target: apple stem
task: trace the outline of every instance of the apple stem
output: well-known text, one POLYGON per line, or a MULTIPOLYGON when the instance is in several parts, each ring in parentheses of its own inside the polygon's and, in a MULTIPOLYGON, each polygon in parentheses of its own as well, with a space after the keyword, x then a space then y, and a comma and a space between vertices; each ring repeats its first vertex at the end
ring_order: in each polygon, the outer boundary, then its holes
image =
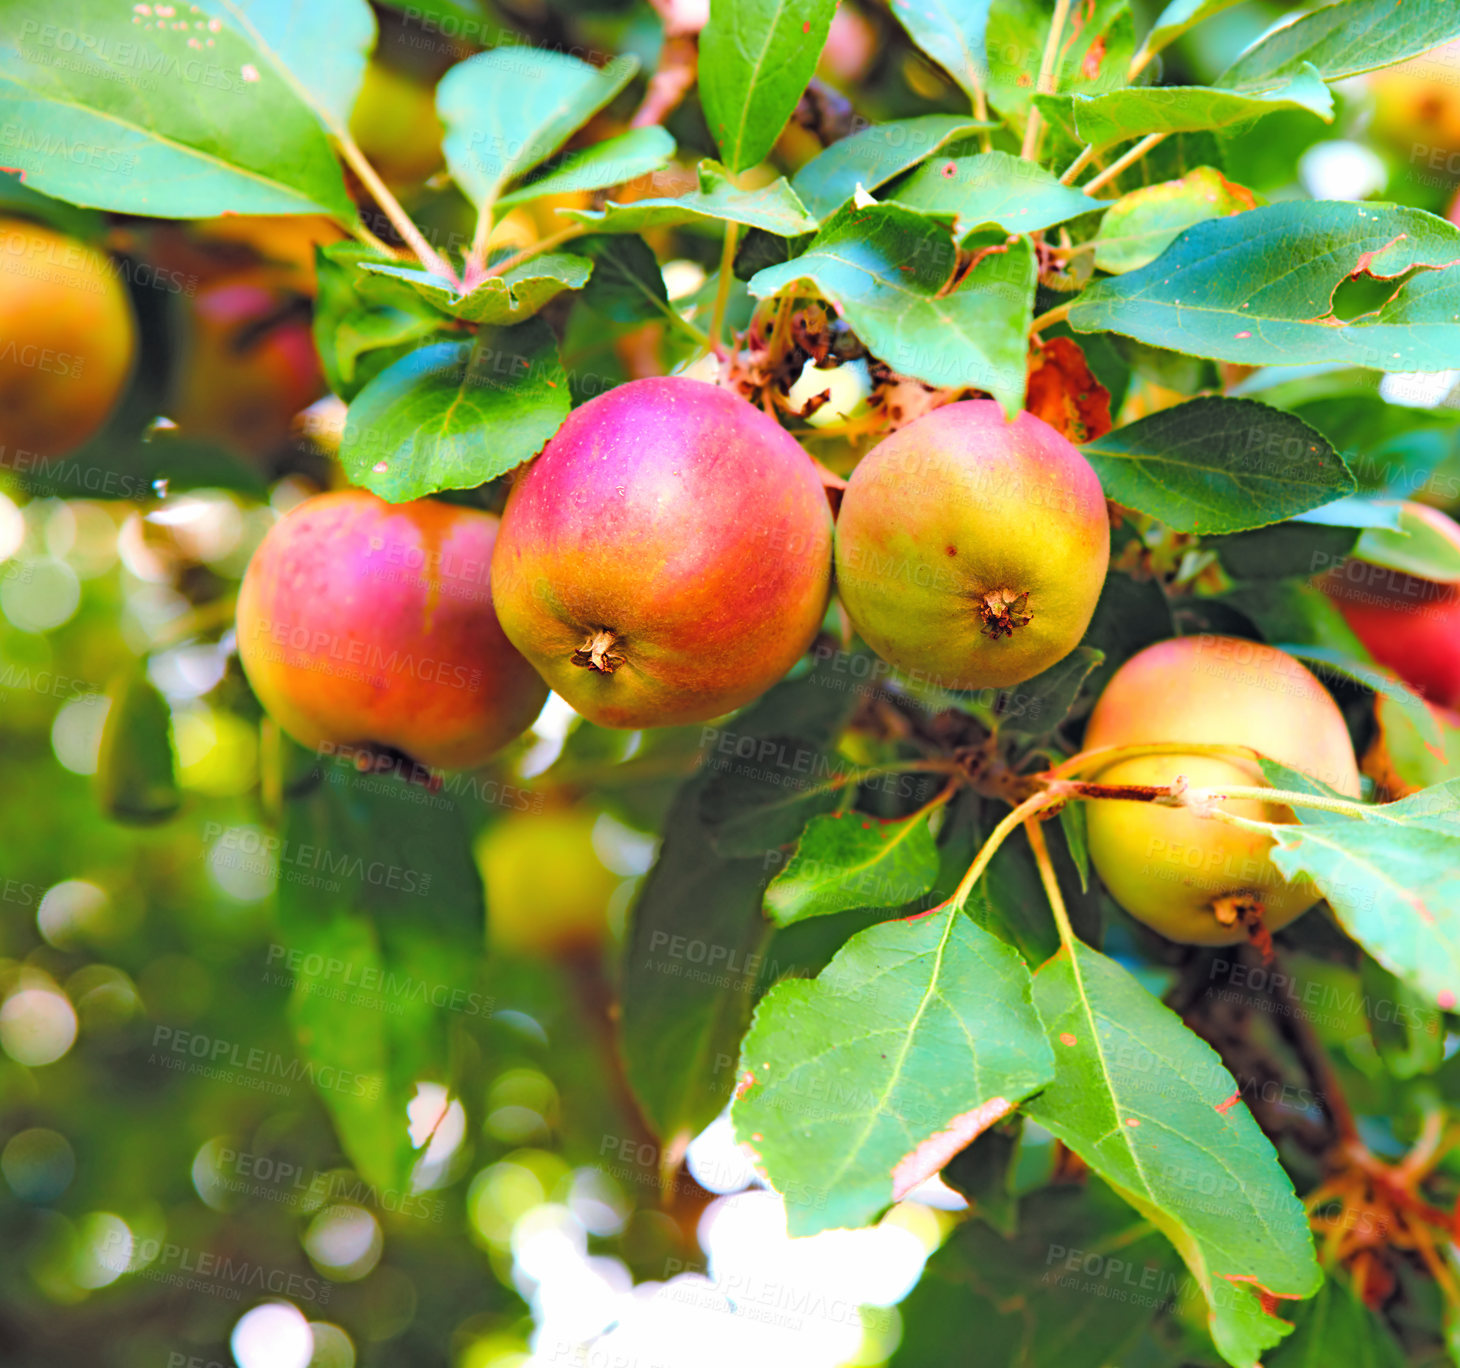
POLYGON ((1053 807, 1064 801, 1068 795, 1063 785, 1054 785, 1033 795, 1017 805, 995 826, 957 887, 950 901, 955 909, 962 910, 972 890, 997 851, 1007 838, 1017 827, 1035 817, 1046 808, 1053 807))
POLYGON ((614 649, 619 641, 619 635, 610 629, 599 629, 590 633, 579 648, 573 652, 571 659, 574 665, 591 669, 604 674, 612 674, 624 661, 625 657, 621 652, 614 649))
POLYGON ((1258 785, 1246 786, 1224 786, 1202 789, 1189 789, 1173 795, 1169 801, 1172 806, 1204 807, 1225 801, 1249 799, 1266 803, 1328 811, 1365 820, 1382 815, 1381 807, 1323 795, 1276 789, 1258 785))
POLYGON ((718 347, 721 342, 733 275, 733 266, 740 225, 734 220, 727 222, 723 242, 717 287, 708 334, 712 348, 718 347))
POLYGON ((1144 137, 1118 159, 1079 188, 1087 195, 1093 196, 1097 190, 1102 188, 1143 157, 1168 135, 1163 132, 1157 132, 1144 137))
MULTIPOLYGON (((1054 94, 1058 84, 1058 61, 1060 44, 1070 7, 1070 0, 1056 0, 1036 84, 1036 94, 1054 94)), ((1022 159, 1036 161, 1041 140, 1042 117, 1037 107, 1031 103, 1020 153, 1022 159)))
POLYGON ((410 247, 425 268, 456 285, 461 283, 447 260, 436 252, 385 184, 353 139, 346 133, 340 133, 336 137, 342 155, 401 237, 410 247))
POLYGON ((1029 820, 1023 824, 1032 850, 1041 881, 1055 918, 1062 945, 1074 963, 1076 938, 1051 860, 1040 820, 1029 820))

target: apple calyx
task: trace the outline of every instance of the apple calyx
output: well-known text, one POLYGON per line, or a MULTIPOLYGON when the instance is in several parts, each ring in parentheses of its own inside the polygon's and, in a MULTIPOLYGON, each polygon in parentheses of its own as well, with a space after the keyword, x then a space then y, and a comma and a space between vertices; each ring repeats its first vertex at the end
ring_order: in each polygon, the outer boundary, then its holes
POLYGON ((1240 890, 1221 895, 1212 901, 1212 912, 1219 924, 1228 928, 1239 923, 1249 926, 1259 924, 1264 910, 1260 895, 1250 890, 1240 890))
POLYGON ((590 633, 579 648, 573 652, 571 660, 574 665, 591 669, 604 674, 611 674, 626 660, 624 654, 613 649, 619 641, 618 634, 610 629, 599 629, 590 633))
POLYGON ((985 594, 977 603, 977 610, 984 624, 983 634, 995 640, 1012 635, 1016 629, 1026 626, 1032 619, 1033 614, 1027 611, 1029 592, 1016 593, 1009 589, 998 589, 985 594))

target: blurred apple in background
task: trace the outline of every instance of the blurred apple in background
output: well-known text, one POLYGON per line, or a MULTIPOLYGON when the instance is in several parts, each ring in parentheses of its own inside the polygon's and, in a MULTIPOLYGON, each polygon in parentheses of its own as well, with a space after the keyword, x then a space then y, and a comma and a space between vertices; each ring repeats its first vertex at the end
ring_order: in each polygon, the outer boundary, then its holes
POLYGON ((312 335, 308 299, 277 284, 277 275, 261 269, 210 282, 187 302, 173 390, 167 413, 185 437, 210 440, 255 460, 265 460, 289 441, 292 418, 326 391, 312 335))
POLYGON ((1373 72, 1368 79, 1375 96, 1374 133, 1393 144, 1406 159, 1419 166, 1427 161, 1426 150, 1460 151, 1460 43, 1451 43, 1400 65, 1373 72))
POLYGON ((534 813, 512 813, 490 826, 477 842, 477 856, 486 887, 488 935, 496 950, 539 956, 561 956, 595 949, 606 935, 608 906, 622 880, 601 861, 593 843, 598 813, 588 808, 557 807, 534 813))
POLYGON ((433 87, 396 68, 374 60, 367 66, 362 86, 350 120, 351 132, 367 159, 387 182, 393 185, 420 183, 443 165, 441 142, 444 130, 436 113, 433 87))

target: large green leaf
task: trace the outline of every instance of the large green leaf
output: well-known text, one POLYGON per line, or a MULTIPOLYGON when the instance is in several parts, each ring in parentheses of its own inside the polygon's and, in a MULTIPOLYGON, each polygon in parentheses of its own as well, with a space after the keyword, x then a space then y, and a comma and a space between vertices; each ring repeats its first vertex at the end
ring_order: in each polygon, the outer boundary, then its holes
POLYGON ((474 487, 508 471, 534 456, 558 428, 571 407, 567 376, 559 360, 552 333, 539 319, 507 328, 482 327, 472 341, 436 343, 411 353, 374 378, 350 405, 339 457, 352 481, 393 502, 409 501, 445 489, 474 487))
MULTIPOLYGON (((1128 1350, 1131 1342, 1159 1311, 1183 1312, 1195 1289, 1164 1239, 1143 1222, 1133 1221, 1129 1209, 1101 1183, 1051 1185, 1028 1193, 1018 1204, 1017 1235, 1006 1239, 976 1222, 963 1222, 929 1259, 922 1278, 901 1305, 903 1336, 889 1368, 915 1368, 971 1362, 1004 1368, 1105 1368, 1149 1362, 1128 1350), (977 1334, 977 1358, 969 1354, 971 1332, 977 1334)), ((973 1145, 975 1151, 998 1133, 992 1131, 973 1145)))
POLYGON ((896 202, 924 212, 955 215, 959 232, 992 223, 1010 233, 1030 233, 1103 208, 1109 202, 1097 200, 1061 183, 1051 172, 1006 152, 995 151, 964 157, 941 157, 923 163, 891 196, 896 202))
POLYGON ((366 262, 362 268, 369 273, 403 281, 441 312, 471 323, 498 325, 520 322, 533 315, 562 291, 583 289, 592 274, 593 264, 582 257, 566 253, 543 253, 497 276, 489 276, 468 290, 460 291, 452 283, 427 271, 397 265, 366 262))
POLYGON ((805 165, 792 177, 792 187, 808 210, 819 219, 828 215, 851 197, 859 185, 870 192, 920 162, 951 141, 986 126, 961 115, 931 114, 871 125, 833 143, 805 165))
POLYGON ((1099 476, 1107 497, 1124 506, 1151 515, 1176 531, 1209 533, 1234 532, 1278 522, 1353 492, 1355 484, 1343 461, 1322 436, 1292 414, 1248 400, 1207 397, 1169 408, 1110 432, 1081 448, 1099 476))
POLYGON ((1420 210, 1389 205, 1340 202, 1288 202, 1194 225, 1144 269, 1094 283, 1074 303, 1069 322, 1078 332, 1113 331, 1159 347, 1220 360, 1256 365, 1334 362, 1392 371, 1460 369, 1460 229, 1420 210), (1382 307, 1345 322, 1334 314, 1334 295, 1345 281, 1362 275, 1395 282, 1394 294, 1382 307))
POLYGON ((771 149, 809 83, 828 35, 836 0, 711 0, 709 21, 699 39, 699 85, 705 118, 731 173, 738 173, 759 163, 771 149))
POLYGON ((1277 29, 1243 53, 1220 79, 1221 84, 1248 89, 1311 64, 1325 80, 1341 79, 1415 57, 1460 35, 1460 10, 1443 0, 1341 0, 1306 14, 1277 29))
POLYGON ((1182 232, 1196 223, 1255 208, 1252 193, 1228 181, 1213 167, 1198 167, 1179 179, 1143 187, 1120 197, 1104 216, 1095 238, 1095 266, 1116 275, 1140 268, 1157 258, 1182 232))
POLYGON ((833 809, 856 767, 832 750, 810 744, 795 736, 757 737, 755 746, 735 763, 714 762, 719 771, 704 788, 700 801, 700 814, 718 852, 731 857, 767 857, 768 853, 797 840, 810 818, 833 809))
POLYGON ((681 329, 695 335, 669 301, 663 275, 653 251, 642 239, 629 235, 601 235, 574 240, 574 254, 587 256, 594 264, 593 276, 579 298, 586 305, 619 323, 638 322, 651 318, 662 318, 681 329))
POLYGON ((851 203, 835 213, 801 256, 757 272, 748 285, 752 294, 765 299, 788 289, 814 290, 835 304, 871 351, 896 370, 938 386, 976 386, 993 394, 1011 414, 1022 406, 1025 385, 1027 341, 1037 269, 1029 239, 1018 238, 1005 249, 987 253, 951 293, 945 294, 957 262, 952 242, 941 222, 896 204, 860 208, 851 203))
POLYGON ((891 12, 919 48, 948 73, 970 99, 975 101, 989 79, 985 40, 991 0, 901 0, 891 6, 891 12))
POLYGON ((863 1225, 936 1172, 957 1152, 1051 1077, 1054 1064, 1031 1000, 1029 973, 1016 952, 947 904, 925 915, 880 924, 854 935, 815 980, 790 979, 776 985, 760 1002, 744 1042, 732 1116, 738 1138, 756 1152, 761 1169, 786 1201, 790 1234, 803 1235, 834 1227, 863 1225))
POLYGON ((925 814, 897 820, 880 820, 859 811, 812 816, 787 866, 778 872, 765 892, 766 911, 774 922, 782 926, 811 917, 858 908, 897 907, 930 891, 938 875, 938 852, 925 814))
POLYGON ((1266 825, 1275 842, 1270 858, 1287 877, 1308 874, 1332 907, 1343 928, 1385 967, 1442 1009, 1452 1010, 1460 1000, 1460 885, 1454 874, 1460 859, 1460 780, 1449 780, 1394 803, 1373 808, 1362 820, 1297 809, 1302 825, 1266 825))
POLYGON ((740 223, 780 236, 789 237, 815 231, 817 221, 808 214, 788 182, 781 178, 756 191, 739 190, 722 166, 712 161, 702 161, 699 166, 699 186, 696 191, 674 198, 649 198, 626 204, 609 203, 601 210, 565 210, 562 215, 602 233, 638 233, 650 228, 692 224, 740 223))
POLYGON ((322 0, 318 3, 300 4, 290 0, 200 0, 196 8, 237 26, 280 73, 288 78, 298 97, 313 107, 332 134, 345 131, 363 80, 367 58, 375 44, 377 24, 365 0, 322 0))
POLYGON ((621 91, 638 69, 638 58, 625 54, 599 69, 565 53, 516 45, 480 53, 452 67, 437 85, 436 106, 446 131, 442 147, 452 176, 478 210, 494 204, 503 187, 552 155, 582 125, 621 91))
POLYGON ((1312 1300, 1296 1312, 1294 1333, 1264 1361, 1267 1368, 1327 1368, 1340 1363, 1346 1368, 1404 1368, 1407 1357, 1380 1315, 1368 1309, 1343 1282, 1331 1277, 1312 1300))
POLYGON ((278 972, 294 975, 289 1014, 301 1054, 351 1162, 368 1184, 405 1192, 417 1153, 410 1143, 406 1109, 421 1081, 450 1085, 448 1037, 453 1023, 485 1015, 489 1005, 475 991, 483 951, 484 895, 464 824, 453 801, 440 794, 432 807, 402 800, 387 784, 358 784, 352 770, 329 771, 307 796, 289 802, 282 836, 278 904, 282 951, 278 972))
MULTIPOLYGON (((763 847, 753 844, 747 858, 718 851, 701 819, 704 790, 711 784, 732 778, 737 770, 775 770, 787 754, 777 737, 795 736, 796 755, 827 745, 843 727, 858 696, 826 685, 834 682, 814 672, 804 679, 782 682, 736 720, 733 730, 705 729, 706 767, 679 791, 664 823, 664 842, 632 911, 622 962, 620 1045, 627 1075, 641 1109, 668 1153, 705 1127, 722 1110, 731 1092, 739 1044, 747 1024, 770 930, 761 913, 762 895, 773 870, 763 847)), ((792 756, 780 778, 800 777, 798 761, 792 756)))
POLYGON ((352 222, 356 215, 320 118, 343 98, 374 35, 373 19, 361 0, 329 0, 295 25, 292 10, 280 5, 214 3, 187 20, 143 19, 130 5, 96 6, 82 0, 24 1, 7 10, 7 39, 0 43, 0 124, 4 131, 3 160, 38 190, 78 204, 161 217, 212 217, 224 214, 293 214, 325 212, 352 222), (324 74, 319 106, 289 64, 299 58, 298 37, 326 19, 338 28, 324 74), (63 46, 66 34, 88 38, 84 58, 63 46), (259 46, 265 37, 281 46, 259 46))
POLYGON ((1332 95, 1313 67, 1305 66, 1266 90, 1242 92, 1204 87, 1134 87, 1094 96, 1076 94, 1073 98, 1073 110, 1080 138, 1097 148, 1152 133, 1194 132, 1243 125, 1280 109, 1304 109, 1331 123, 1334 109, 1332 95))
POLYGON ((1278 1343, 1289 1327, 1264 1307, 1263 1297, 1311 1297, 1322 1282, 1305 1213, 1269 1141, 1262 1135, 1218 1055, 1115 962, 1080 944, 1073 955, 1065 948, 1035 974, 1035 1001, 1055 1049, 1056 1079, 1024 1110, 1070 1148, 1170 1239, 1202 1289, 1215 1346, 1234 1368, 1255 1368, 1264 1351, 1278 1343))
POLYGON ((569 153, 555 163, 543 174, 507 194, 498 197, 497 206, 502 209, 551 195, 595 190, 618 185, 659 169, 674 155, 674 139, 663 128, 652 126, 634 129, 586 148, 569 153))

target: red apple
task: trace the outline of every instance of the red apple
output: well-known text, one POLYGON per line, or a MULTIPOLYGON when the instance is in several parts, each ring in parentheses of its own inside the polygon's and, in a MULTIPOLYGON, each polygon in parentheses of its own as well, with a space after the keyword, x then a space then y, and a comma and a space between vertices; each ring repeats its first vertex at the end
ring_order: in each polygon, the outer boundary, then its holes
POLYGON ((399 753, 430 767, 466 769, 480 764, 530 725, 547 698, 544 684, 504 637, 494 612, 490 565, 499 520, 483 511, 427 500, 395 505, 353 488, 308 499, 275 524, 254 554, 241 585, 237 611, 239 651, 246 673, 263 706, 288 733, 306 747, 332 745, 399 753))
POLYGON ((741 706, 776 682, 806 650, 824 615, 829 593, 832 521, 824 489, 812 463, 792 437, 767 415, 728 391, 690 378, 639 379, 606 392, 575 410, 538 458, 518 476, 508 500, 492 566, 497 607, 504 631, 553 688, 580 713, 603 726, 633 728, 703 721, 741 706))

